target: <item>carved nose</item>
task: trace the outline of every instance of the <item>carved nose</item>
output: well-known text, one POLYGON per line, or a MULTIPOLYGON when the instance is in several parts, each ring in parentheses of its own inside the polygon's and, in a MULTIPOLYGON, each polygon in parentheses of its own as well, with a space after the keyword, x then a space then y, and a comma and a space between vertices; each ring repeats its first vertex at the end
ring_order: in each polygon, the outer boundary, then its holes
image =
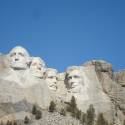
POLYGON ((15 61, 18 61, 19 59, 18 55, 16 53, 15 57, 15 61))
POLYGON ((56 84, 56 82, 52 82, 55 84, 56 84))

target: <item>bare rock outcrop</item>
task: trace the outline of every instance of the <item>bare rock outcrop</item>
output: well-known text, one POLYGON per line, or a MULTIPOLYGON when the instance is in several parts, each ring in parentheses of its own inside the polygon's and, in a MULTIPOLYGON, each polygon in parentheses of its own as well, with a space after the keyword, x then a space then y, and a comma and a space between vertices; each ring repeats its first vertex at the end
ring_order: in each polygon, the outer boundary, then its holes
MULTIPOLYGON (((9 54, 4 55, 0 53, 0 119, 6 119, 11 118, 18 119, 24 119, 23 115, 27 115, 32 118, 31 112, 32 106, 35 104, 39 106, 41 110, 47 110, 51 101, 55 102, 57 106, 57 109, 61 109, 61 105, 64 109, 65 105, 64 102, 69 102, 72 96, 76 97, 76 103, 79 109, 85 113, 91 103, 94 106, 96 115, 103 113, 105 118, 110 122, 115 123, 113 124, 121 125, 125 119, 125 71, 114 72, 111 64, 105 61, 101 60, 95 60, 89 61, 85 63, 81 66, 71 66, 67 68, 66 72, 60 73, 55 69, 46 67, 46 63, 39 57, 31 57, 26 49, 22 47, 18 46, 11 50, 9 54)), ((45 115, 44 119, 35 122, 32 124, 45 124, 47 125, 52 124, 56 125, 57 124, 61 125, 66 124, 73 124, 80 125, 79 121, 75 120, 70 117, 63 117, 57 113, 52 114, 45 111, 44 115, 45 115)))

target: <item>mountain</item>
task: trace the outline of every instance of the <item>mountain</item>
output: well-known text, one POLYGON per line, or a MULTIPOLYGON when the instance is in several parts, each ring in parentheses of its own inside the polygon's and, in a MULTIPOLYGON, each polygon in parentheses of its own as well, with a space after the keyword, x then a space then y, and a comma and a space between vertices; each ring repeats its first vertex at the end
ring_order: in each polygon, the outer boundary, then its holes
POLYGON ((83 123, 80 122, 80 118, 75 118, 69 115, 73 110, 73 108, 70 112, 66 110, 68 106, 72 107, 71 100, 74 96, 76 103, 76 107, 74 114, 76 113, 78 117, 77 111, 83 112, 81 114, 87 113, 87 112, 91 105, 92 105, 95 111, 95 117, 94 123, 96 122, 99 114, 103 113, 104 118, 110 123, 112 123, 115 125, 122 125, 125 119, 125 71, 123 70, 118 72, 114 72, 111 64, 103 60, 93 60, 86 62, 80 66, 71 66, 67 68, 65 72, 61 73, 54 69, 46 66, 44 61, 40 57, 36 57, 30 56, 26 49, 22 47, 18 46, 11 50, 8 54, 1 54, 0 57, 0 121, 7 122, 7 120, 16 120, 22 124, 24 124, 24 120, 26 115, 30 120, 30 124, 36 125, 43 124, 48 124, 46 125, 53 124, 73 124, 78 125, 83 123), (32 113, 32 109, 34 105, 42 112, 42 119, 36 121, 32 113), (52 101, 56 104, 56 109, 53 113, 49 113, 49 108, 52 101), (64 116, 59 112, 66 112, 67 116, 64 116))

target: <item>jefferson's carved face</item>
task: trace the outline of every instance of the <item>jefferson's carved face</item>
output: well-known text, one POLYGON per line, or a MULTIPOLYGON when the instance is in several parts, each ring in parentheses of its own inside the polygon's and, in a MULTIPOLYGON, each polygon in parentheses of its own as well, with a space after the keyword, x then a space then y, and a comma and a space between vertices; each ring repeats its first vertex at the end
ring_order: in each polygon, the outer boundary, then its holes
POLYGON ((53 69, 54 70, 47 70, 45 75, 45 79, 47 83, 49 88, 50 88, 50 90, 56 91, 57 89, 57 71, 53 69))
POLYGON ((40 69, 45 66, 44 62, 38 57, 34 57, 32 60, 30 67, 30 68, 38 70, 42 70, 40 69))
POLYGON ((31 70, 33 75, 37 77, 43 78, 43 74, 45 70, 44 65, 45 67, 45 63, 38 57, 34 57, 32 60, 30 67, 31 70))
POLYGON ((20 47, 14 47, 16 48, 12 49, 10 53, 9 53, 11 61, 10 66, 14 69, 26 69, 27 68, 27 64, 29 60, 28 61, 29 57, 29 54, 28 53, 24 48, 20 47))
POLYGON ((80 91, 83 80, 81 75, 80 71, 79 71, 75 69, 71 71, 68 73, 67 79, 69 86, 72 91, 72 92, 77 93, 81 92, 80 91))

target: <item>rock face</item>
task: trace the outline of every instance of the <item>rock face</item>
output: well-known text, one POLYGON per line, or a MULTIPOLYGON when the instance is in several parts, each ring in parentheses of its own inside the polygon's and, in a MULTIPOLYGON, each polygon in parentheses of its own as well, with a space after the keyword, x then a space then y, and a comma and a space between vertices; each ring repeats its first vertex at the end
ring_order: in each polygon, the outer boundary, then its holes
MULTIPOLYGON (((28 60, 30 59, 29 56, 28 52, 23 48, 21 50, 21 47, 15 47, 17 48, 13 49, 12 50, 9 54, 9 56, 1 56, 0 58, 1 62, 0 67, 1 67, 0 74, 0 96, 0 102, 4 103, 13 102, 11 103, 16 103, 24 99, 25 99, 30 103, 34 104, 36 103, 42 108, 47 108, 49 105, 50 99, 50 95, 49 90, 47 86, 47 83, 41 77, 40 78, 38 73, 38 75, 31 72, 36 72, 35 73, 38 71, 37 68, 32 68, 32 71, 31 71, 30 66, 31 63, 32 64, 32 59, 30 64, 30 62, 27 65, 27 61, 24 60, 25 58, 28 60), (23 57, 24 59, 22 59, 23 57), (25 56, 26 54, 26 57, 25 56)), ((39 71, 39 73, 42 68, 42 65, 41 68, 39 71)), ((42 70, 41 73, 43 72, 42 70)))
POLYGON ((112 78, 113 80, 113 74, 112 65, 102 60, 93 60, 91 61, 90 61, 84 64, 84 66, 90 67, 94 67, 95 69, 95 71, 97 75, 98 80, 99 80, 102 85, 101 85, 103 89, 104 92, 107 93, 110 91, 111 91, 113 82, 112 78))
POLYGON ((123 87, 125 87, 125 70, 121 70, 123 71, 116 72, 114 73, 115 81, 121 85, 123 87))
MULTIPOLYGON (((0 119, 14 118, 17 119, 24 119, 24 115, 21 114, 29 115, 30 118, 30 113, 34 104, 38 105, 40 108, 45 110, 49 108, 50 101, 54 101, 59 109, 66 105, 63 103, 68 103, 73 95, 75 97, 77 106, 82 112, 86 112, 86 111, 91 103, 94 106, 96 115, 103 113, 105 118, 110 122, 118 125, 122 125, 125 118, 125 71, 113 72, 112 65, 102 60, 94 60, 87 62, 80 66, 72 66, 68 67, 66 71, 62 73, 60 73, 55 69, 47 67, 44 61, 39 57, 31 57, 27 50, 22 47, 18 46, 11 50, 9 54, 5 55, 1 54, 0 57, 0 119)), ((63 122, 57 123, 55 124, 61 124, 65 123, 63 118, 63 122)), ((48 123, 49 125, 49 120, 48 123)))
POLYGON ((96 71, 94 66, 86 65, 84 67, 78 66, 69 67, 67 73, 67 81, 69 84, 69 91, 68 95, 74 96, 75 97, 77 101, 77 105, 79 109, 81 109, 84 113, 88 109, 90 104, 93 104, 94 108, 95 108, 96 114, 103 112, 104 115, 110 122, 113 121, 114 117, 114 111, 115 113, 114 107, 109 97, 106 93, 104 93, 102 86, 97 76, 96 71))
POLYGON ((57 91, 57 70, 56 69, 48 68, 47 67, 45 74, 45 81, 47 82, 48 86, 51 91, 57 91))
POLYGON ((115 116, 114 117, 114 121, 118 124, 122 124, 124 118, 125 104, 125 90, 124 86, 121 85, 118 79, 122 79, 121 81, 123 81, 123 77, 121 78, 121 74, 123 73, 119 72, 117 73, 113 72, 112 65, 108 63, 107 63, 104 61, 99 61, 101 60, 95 61, 96 60, 92 61, 91 61, 84 64, 85 65, 86 65, 90 67, 92 66, 95 67, 95 72, 96 70, 97 77, 100 82, 101 87, 102 85, 103 92, 107 94, 107 97, 108 95, 112 103, 114 108, 115 108, 114 112, 115 116))

